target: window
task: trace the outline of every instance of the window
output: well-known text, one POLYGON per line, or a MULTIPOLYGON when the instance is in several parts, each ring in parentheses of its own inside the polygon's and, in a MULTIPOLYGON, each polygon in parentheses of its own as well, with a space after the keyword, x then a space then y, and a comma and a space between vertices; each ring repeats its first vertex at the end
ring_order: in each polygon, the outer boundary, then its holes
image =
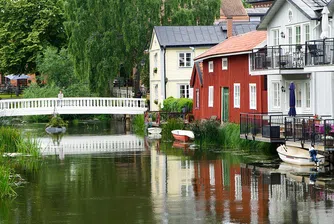
POLYGON ((304 27, 304 41, 309 41, 310 39, 310 28, 309 24, 305 24, 304 27))
POLYGON ((292 22, 293 14, 291 9, 289 9, 288 14, 288 20, 290 24, 292 22))
POLYGON ((214 88, 213 86, 209 86, 208 92, 209 90, 208 95, 208 107, 213 107, 214 93, 214 88))
POLYGON ((213 72, 214 71, 213 62, 214 61, 209 61, 208 66, 209 72, 213 72))
POLYGON ((200 96, 199 89, 196 89, 196 108, 199 108, 200 106, 200 98, 199 100, 200 96))
POLYGON ((250 109, 256 109, 256 84, 249 84, 249 88, 250 100, 250 109))
POLYGON ((158 60, 158 55, 156 52, 154 55, 154 68, 157 68, 158 60))
POLYGON ((179 53, 179 67, 191 67, 192 65, 192 53, 179 53))
POLYGON ((190 96, 189 91, 190 93, 189 89, 189 85, 185 84, 181 84, 180 86, 179 84, 179 98, 189 98, 190 96))
POLYGON ((310 83, 308 82, 305 83, 306 95, 306 108, 310 108, 311 107, 310 102, 311 95, 310 92, 310 83))
POLYGON ((228 68, 228 58, 222 58, 222 70, 227 70, 228 68))
POLYGON ((156 84, 154 89, 155 93, 155 100, 158 100, 158 85, 156 84))
POLYGON ((273 97, 273 107, 276 108, 280 108, 281 104, 280 86, 280 82, 274 82, 272 83, 273 97))
POLYGON ((278 46, 279 44, 279 30, 278 29, 274 29, 273 31, 272 29, 272 33, 273 37, 272 38, 273 42, 273 46, 278 46))
POLYGON ((240 83, 234 83, 234 108, 240 108, 240 83))
POLYGON ((300 44, 301 42, 301 27, 300 26, 296 26, 295 29, 296 44, 300 44))
POLYGON ((298 107, 301 107, 302 105, 302 92, 301 83, 295 83, 295 89, 296 105, 294 106, 298 107))
POLYGON ((293 38, 292 29, 290 26, 288 29, 287 27, 288 40, 288 44, 292 44, 293 42, 293 38))

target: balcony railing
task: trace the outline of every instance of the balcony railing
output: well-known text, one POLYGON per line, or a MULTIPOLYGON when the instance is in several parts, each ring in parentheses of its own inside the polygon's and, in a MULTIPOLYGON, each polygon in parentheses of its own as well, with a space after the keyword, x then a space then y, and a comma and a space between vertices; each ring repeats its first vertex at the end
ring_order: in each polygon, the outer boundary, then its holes
POLYGON ((266 139, 270 142, 300 141, 302 145, 306 143, 315 143, 318 145, 323 145, 327 151, 334 151, 334 119, 314 119, 313 115, 309 114, 299 115, 295 117, 290 117, 281 113, 263 114, 241 113, 240 116, 240 135, 247 139, 260 139, 260 141, 266 139))
POLYGON ((278 69, 303 69, 305 64, 305 45, 299 44, 293 45, 280 45, 277 47, 271 47, 256 49, 254 49, 251 57, 252 59, 252 70, 255 71, 259 70, 278 69))
POLYGON ((305 47, 306 53, 306 66, 328 65, 333 65, 334 63, 334 38, 329 38, 325 39, 308 41, 306 43, 306 49, 305 47))

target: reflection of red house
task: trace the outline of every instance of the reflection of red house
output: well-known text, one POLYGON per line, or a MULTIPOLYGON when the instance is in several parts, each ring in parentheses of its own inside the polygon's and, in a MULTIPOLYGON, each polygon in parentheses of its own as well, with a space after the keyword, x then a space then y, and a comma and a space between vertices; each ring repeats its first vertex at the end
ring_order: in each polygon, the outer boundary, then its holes
POLYGON ((250 54, 254 48, 263 45, 266 39, 266 31, 254 31, 238 36, 232 37, 217 45, 195 58, 195 66, 194 64, 190 85, 194 88, 193 107, 193 112, 195 119, 207 119, 215 115, 219 120, 239 123, 240 112, 257 113, 262 113, 267 112, 267 97, 266 76, 250 76, 249 72, 250 60, 250 54))

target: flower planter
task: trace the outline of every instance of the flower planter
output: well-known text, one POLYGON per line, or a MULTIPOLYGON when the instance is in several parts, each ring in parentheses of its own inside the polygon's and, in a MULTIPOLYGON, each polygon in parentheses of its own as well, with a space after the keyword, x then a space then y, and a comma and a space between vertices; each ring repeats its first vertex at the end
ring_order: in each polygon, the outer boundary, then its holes
POLYGON ((327 139, 325 140, 324 141, 324 145, 327 146, 333 146, 334 140, 332 139, 327 139))

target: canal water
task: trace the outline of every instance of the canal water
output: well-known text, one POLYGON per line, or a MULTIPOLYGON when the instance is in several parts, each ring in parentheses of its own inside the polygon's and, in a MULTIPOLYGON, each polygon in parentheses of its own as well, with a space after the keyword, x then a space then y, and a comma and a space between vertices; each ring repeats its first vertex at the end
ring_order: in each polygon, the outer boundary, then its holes
POLYGON ((302 168, 280 163, 276 155, 268 156, 253 152, 239 152, 227 150, 221 152, 203 153, 175 144, 146 139, 126 132, 123 125, 118 123, 86 123, 69 128, 65 135, 53 139, 44 133, 44 125, 22 125, 23 132, 39 133, 43 156, 34 169, 23 169, 19 172, 25 183, 16 189, 18 195, 14 200, 0 200, 0 224, 10 224, 69 223, 73 224, 108 223, 334 223, 334 188, 331 181, 332 172, 327 169, 302 168))

